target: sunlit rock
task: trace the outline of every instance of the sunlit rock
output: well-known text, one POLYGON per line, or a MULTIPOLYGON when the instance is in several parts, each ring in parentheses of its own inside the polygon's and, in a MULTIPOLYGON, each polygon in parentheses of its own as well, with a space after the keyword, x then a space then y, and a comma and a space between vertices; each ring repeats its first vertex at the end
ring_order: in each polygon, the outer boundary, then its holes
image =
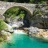
POLYGON ((16 23, 12 24, 12 28, 16 27, 17 28, 22 27, 24 25, 22 21, 18 21, 20 22, 14 22, 16 23))

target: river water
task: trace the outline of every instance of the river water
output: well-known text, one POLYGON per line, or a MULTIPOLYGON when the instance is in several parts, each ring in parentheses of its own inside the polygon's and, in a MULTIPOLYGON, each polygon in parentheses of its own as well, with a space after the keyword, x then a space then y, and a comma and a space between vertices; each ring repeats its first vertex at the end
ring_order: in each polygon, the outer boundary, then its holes
POLYGON ((37 39, 30 37, 25 34, 18 34, 14 33, 12 36, 12 37, 11 41, 5 42, 1 45, 3 46, 0 46, 0 48, 48 48, 48 43, 42 42, 37 40, 37 39))

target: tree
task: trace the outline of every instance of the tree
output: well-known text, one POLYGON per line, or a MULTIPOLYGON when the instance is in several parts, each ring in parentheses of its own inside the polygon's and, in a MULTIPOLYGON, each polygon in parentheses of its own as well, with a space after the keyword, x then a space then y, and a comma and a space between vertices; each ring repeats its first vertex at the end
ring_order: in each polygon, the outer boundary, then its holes
POLYGON ((7 26, 5 22, 1 19, 0 20, 0 33, 1 35, 1 31, 5 29, 6 27, 7 29, 7 26))
POLYGON ((2 31, 3 30, 6 28, 7 28, 7 26, 5 22, 1 19, 0 20, 0 42, 5 41, 7 38, 6 34, 3 34, 2 31))

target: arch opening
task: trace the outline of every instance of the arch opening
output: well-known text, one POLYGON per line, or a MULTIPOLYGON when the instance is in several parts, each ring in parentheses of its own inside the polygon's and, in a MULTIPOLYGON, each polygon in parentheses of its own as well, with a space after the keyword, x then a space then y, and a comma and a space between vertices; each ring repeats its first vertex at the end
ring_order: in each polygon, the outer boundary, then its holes
POLYGON ((30 19, 31 15, 30 11, 23 7, 19 6, 15 7, 17 6, 12 7, 6 10, 4 14, 3 15, 5 16, 5 20, 8 24, 7 17, 9 21, 9 19, 12 20, 11 16, 12 17, 15 18, 13 17, 14 15, 17 20, 18 16, 19 17, 18 21, 23 21, 23 25, 24 23, 23 27, 30 27, 30 19), (14 11, 14 12, 13 13, 13 11, 14 11), (17 18, 16 18, 16 17, 17 17, 17 18))

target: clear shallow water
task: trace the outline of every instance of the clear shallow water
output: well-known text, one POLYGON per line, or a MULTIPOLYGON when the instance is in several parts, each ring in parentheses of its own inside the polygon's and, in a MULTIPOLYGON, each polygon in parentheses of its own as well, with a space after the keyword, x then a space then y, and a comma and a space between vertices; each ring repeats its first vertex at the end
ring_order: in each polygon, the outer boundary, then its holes
POLYGON ((28 36, 24 34, 13 34, 12 39, 11 41, 7 42, 4 43, 2 47, 0 47, 1 48, 48 48, 48 43, 40 42, 37 40, 28 36))

